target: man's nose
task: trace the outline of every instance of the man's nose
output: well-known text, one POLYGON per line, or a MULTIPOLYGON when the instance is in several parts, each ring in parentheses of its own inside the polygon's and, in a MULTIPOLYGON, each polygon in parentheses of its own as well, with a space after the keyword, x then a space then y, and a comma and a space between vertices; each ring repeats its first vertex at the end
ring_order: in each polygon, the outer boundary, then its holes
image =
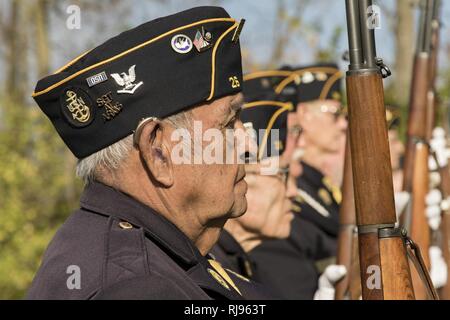
POLYGON ((348 126, 348 122, 346 118, 343 116, 339 116, 338 121, 338 125, 340 129, 345 130, 346 130, 348 126))

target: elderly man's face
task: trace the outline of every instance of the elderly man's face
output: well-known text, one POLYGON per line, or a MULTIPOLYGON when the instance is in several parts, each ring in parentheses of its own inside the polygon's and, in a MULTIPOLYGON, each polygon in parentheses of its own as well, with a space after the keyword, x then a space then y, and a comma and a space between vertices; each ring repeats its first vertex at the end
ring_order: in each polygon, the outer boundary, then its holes
POLYGON ((245 229, 252 232, 268 238, 287 238, 290 232, 290 223, 293 217, 290 211, 291 207, 291 203, 289 198, 295 195, 292 188, 293 182, 287 178, 287 173, 281 173, 273 175, 260 175, 261 164, 246 165, 246 180, 248 184, 248 189, 247 196, 249 209, 245 215, 239 218, 240 222, 245 229))
POLYGON ((339 102, 332 100, 320 100, 301 105, 298 109, 299 121, 304 130, 303 132, 306 143, 314 145, 328 152, 336 152, 340 150, 341 146, 340 142, 341 140, 342 134, 344 134, 347 127, 347 121, 339 112, 341 106, 339 102))
MULTIPOLYGON (((244 165, 236 163, 238 139, 234 138, 234 143, 230 148, 230 143, 226 143, 226 132, 236 133, 238 129, 244 130, 239 118, 239 114, 242 103, 242 95, 240 94, 218 99, 209 104, 198 107, 192 110, 193 120, 201 124, 203 141, 205 130, 212 129, 220 130, 223 139, 221 142, 216 140, 200 142, 204 151, 209 147, 223 148, 223 162, 210 164, 201 159, 200 163, 183 164, 174 166, 174 181, 185 200, 185 205, 197 213, 201 223, 205 224, 212 219, 218 219, 218 228, 225 218, 238 217, 246 211, 247 206, 246 197, 247 185, 244 179, 245 175, 244 165), (233 159, 232 163, 225 163, 225 157, 226 153, 233 159)), ((193 154, 197 153, 194 149, 193 154)))

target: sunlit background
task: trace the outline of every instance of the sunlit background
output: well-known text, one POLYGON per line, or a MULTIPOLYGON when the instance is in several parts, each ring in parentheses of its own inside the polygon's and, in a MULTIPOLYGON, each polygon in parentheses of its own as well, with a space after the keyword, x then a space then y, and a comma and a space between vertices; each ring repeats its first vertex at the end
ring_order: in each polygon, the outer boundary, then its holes
MULTIPOLYGON (((0 299, 22 298, 39 264, 42 253, 58 227, 78 204, 82 183, 75 178, 74 169, 76 160, 64 146, 48 121, 33 102, 30 96, 38 79, 57 69, 73 58, 119 33, 149 20, 200 5, 216 5, 225 7, 234 18, 246 18, 246 24, 241 36, 245 72, 276 67, 286 64, 299 65, 322 61, 336 60, 344 70, 347 63, 341 59, 347 45, 344 0, 197 0, 104 0, 100 1, 22 0, 0 0, 0 231, 0 299), (80 28, 68 29, 67 20, 73 12, 67 9, 75 4, 80 10, 80 28)), ((378 54, 393 71, 393 76, 385 82, 386 100, 401 107, 404 115, 408 101, 413 55, 417 32, 417 0, 380 0, 374 2, 381 8, 381 28, 376 32, 378 54)), ((438 83, 441 105, 448 105, 450 94, 450 28, 444 21, 450 21, 450 1, 443 1, 438 83)), ((399 130, 404 131, 404 124, 399 130)))

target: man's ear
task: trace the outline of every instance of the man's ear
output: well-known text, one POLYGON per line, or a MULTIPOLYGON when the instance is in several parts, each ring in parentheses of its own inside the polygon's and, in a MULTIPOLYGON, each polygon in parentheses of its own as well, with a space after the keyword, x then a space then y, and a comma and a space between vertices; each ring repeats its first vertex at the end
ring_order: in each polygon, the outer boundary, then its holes
POLYGON ((147 171, 151 176, 151 178, 155 180, 165 187, 169 187, 173 185, 174 180, 173 171, 173 166, 170 155, 170 151, 168 147, 165 143, 163 134, 164 130, 163 126, 159 120, 155 120, 143 124, 143 128, 141 129, 140 136, 137 142, 140 153, 141 160, 146 167, 147 171))

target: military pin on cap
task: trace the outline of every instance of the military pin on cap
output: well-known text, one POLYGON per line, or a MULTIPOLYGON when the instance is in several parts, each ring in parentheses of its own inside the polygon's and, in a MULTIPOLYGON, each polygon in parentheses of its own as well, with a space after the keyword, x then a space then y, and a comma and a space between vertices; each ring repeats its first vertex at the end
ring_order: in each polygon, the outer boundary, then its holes
POLYGON ((111 74, 115 81, 119 86, 124 88, 117 91, 117 93, 122 94, 124 93, 129 94, 134 94, 137 89, 143 84, 143 80, 138 83, 134 83, 136 80, 136 73, 135 71, 136 65, 132 65, 129 69, 127 74, 126 72, 116 73, 111 74))
POLYGON ((199 52, 203 52, 210 48, 212 45, 212 36, 211 32, 205 30, 203 26, 202 26, 201 30, 197 30, 193 43, 198 51, 199 52))
POLYGON ((178 34, 174 36, 173 36, 171 40, 171 45, 174 51, 178 53, 185 54, 191 51, 193 46, 192 40, 187 36, 183 34, 178 34))

